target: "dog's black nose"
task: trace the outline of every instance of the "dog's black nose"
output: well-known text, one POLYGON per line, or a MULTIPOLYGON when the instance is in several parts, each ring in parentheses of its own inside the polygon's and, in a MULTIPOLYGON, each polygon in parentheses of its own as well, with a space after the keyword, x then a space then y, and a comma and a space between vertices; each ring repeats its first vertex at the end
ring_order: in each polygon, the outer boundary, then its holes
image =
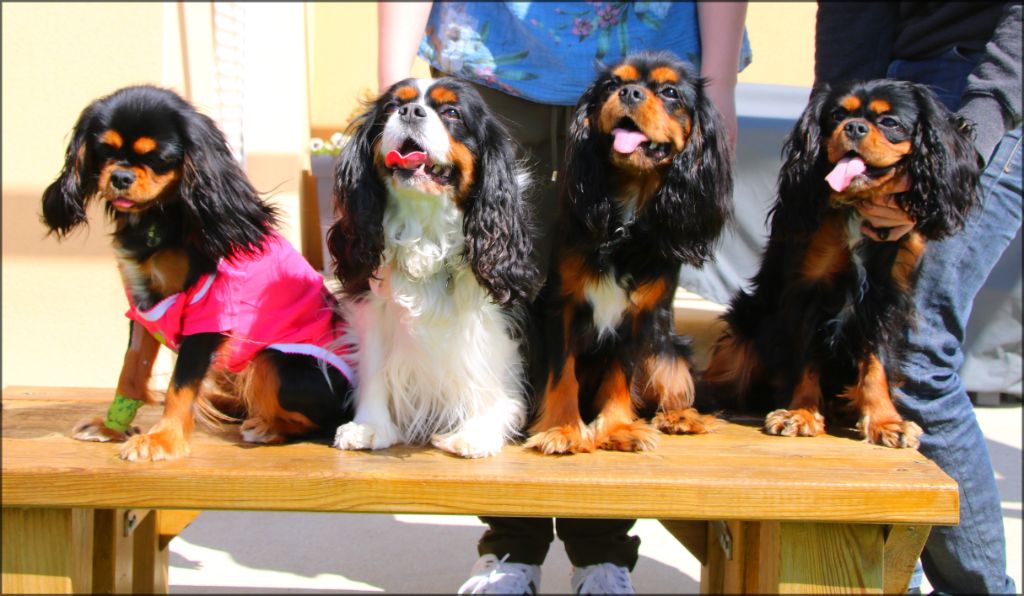
POLYGON ((627 85, 619 90, 619 95, 620 101, 624 106, 629 107, 639 104, 644 100, 646 94, 643 88, 638 85, 627 85))
POLYGON ((111 182, 114 187, 120 190, 125 190, 131 186, 135 179, 135 173, 129 170, 115 170, 110 177, 111 182))
POLYGON ((862 120, 854 120, 847 122, 844 126, 844 131, 848 138, 852 140, 856 140, 866 136, 869 130, 867 123, 862 120))
POLYGON ((406 104, 399 108, 399 114, 402 119, 407 121, 411 121, 415 119, 424 119, 427 115, 426 109, 422 105, 416 104, 406 104))

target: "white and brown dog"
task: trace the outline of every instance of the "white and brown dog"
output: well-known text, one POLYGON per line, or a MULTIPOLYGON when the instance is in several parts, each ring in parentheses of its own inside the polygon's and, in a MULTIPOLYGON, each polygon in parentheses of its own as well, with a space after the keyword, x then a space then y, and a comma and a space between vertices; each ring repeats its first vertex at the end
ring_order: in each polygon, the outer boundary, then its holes
POLYGON ((521 329, 526 305, 538 288, 538 273, 531 259, 532 237, 524 191, 527 177, 517 162, 509 134, 470 86, 454 79, 404 80, 389 88, 352 123, 350 139, 339 158, 335 187, 341 217, 329 231, 328 242, 348 303, 360 359, 355 419, 338 429, 334 445, 341 449, 382 449, 397 443, 422 444, 427 442, 462 457, 492 456, 521 432, 527 413, 521 329))

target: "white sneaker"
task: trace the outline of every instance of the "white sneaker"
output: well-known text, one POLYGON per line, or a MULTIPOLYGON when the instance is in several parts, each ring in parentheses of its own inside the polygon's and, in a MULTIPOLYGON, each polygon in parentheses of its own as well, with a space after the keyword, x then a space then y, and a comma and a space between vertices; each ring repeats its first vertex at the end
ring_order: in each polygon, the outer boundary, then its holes
POLYGON ((458 594, 499 594, 536 595, 539 588, 541 575, 541 566, 506 562, 508 557, 507 553, 500 561, 494 554, 485 554, 478 559, 471 570, 471 577, 458 589, 458 594))
POLYGON ((571 581, 572 593, 579 594, 635 594, 635 590, 632 584, 629 570, 625 567, 618 566, 611 563, 603 563, 574 569, 571 581))

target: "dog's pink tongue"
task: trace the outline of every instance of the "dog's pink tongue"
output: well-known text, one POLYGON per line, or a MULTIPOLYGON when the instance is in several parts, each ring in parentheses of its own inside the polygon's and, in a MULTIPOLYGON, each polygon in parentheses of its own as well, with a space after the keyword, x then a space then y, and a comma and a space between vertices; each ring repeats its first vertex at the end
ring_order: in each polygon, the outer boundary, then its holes
POLYGON ((392 150, 385 156, 385 163, 386 167, 399 167, 403 169, 415 169, 428 162, 428 157, 426 153, 421 151, 413 151, 407 154, 403 155, 397 150, 392 150))
POLYGON ((825 178, 825 179, 833 190, 840 192, 846 189, 854 178, 866 171, 866 165, 860 157, 844 157, 837 163, 835 167, 825 178))
POLYGON ((614 138, 613 147, 616 152, 625 154, 632 153, 641 143, 649 141, 648 137, 641 132, 625 130, 620 128, 612 129, 612 134, 614 138))

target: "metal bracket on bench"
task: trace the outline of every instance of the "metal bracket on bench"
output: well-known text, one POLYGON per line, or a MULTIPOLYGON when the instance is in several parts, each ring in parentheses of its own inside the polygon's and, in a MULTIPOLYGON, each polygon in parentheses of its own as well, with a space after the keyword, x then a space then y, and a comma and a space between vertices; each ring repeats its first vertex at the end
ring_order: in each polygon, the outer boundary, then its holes
POLYGON ((124 537, 130 536, 145 516, 146 510, 128 509, 124 511, 123 528, 123 533, 124 537))
POLYGON ((716 520, 711 522, 713 528, 717 536, 719 546, 721 547, 725 555, 725 560, 732 560, 732 538, 727 523, 721 520, 716 520))

